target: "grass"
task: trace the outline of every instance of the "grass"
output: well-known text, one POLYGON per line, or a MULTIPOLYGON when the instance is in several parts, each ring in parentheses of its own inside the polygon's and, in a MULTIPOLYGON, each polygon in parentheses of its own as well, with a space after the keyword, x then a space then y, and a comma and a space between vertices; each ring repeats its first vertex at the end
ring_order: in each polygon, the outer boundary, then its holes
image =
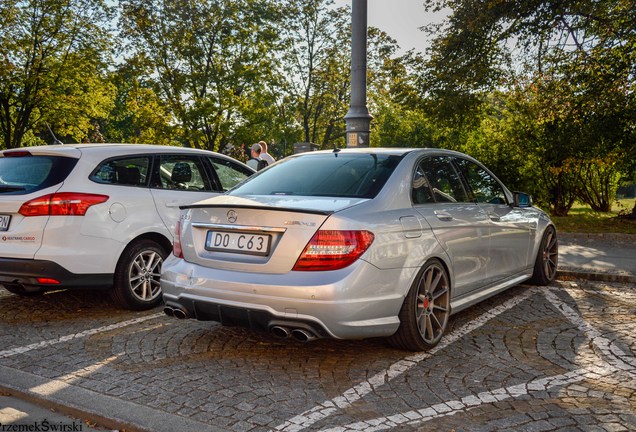
POLYGON ((613 207, 611 213, 601 213, 593 211, 590 207, 584 204, 575 204, 570 211, 568 216, 564 217, 551 217, 559 232, 580 233, 605 233, 636 234, 636 220, 632 220, 618 217, 619 212, 630 212, 636 203, 636 199, 631 198, 629 199, 620 199, 613 207))

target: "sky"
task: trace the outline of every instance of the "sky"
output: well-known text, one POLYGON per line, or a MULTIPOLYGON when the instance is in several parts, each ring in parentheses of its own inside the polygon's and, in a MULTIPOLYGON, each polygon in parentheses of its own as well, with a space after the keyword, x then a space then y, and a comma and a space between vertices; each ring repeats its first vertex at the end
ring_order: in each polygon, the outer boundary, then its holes
MULTIPOLYGON (((426 12, 423 5, 423 0, 368 0, 367 5, 368 25, 379 28, 395 39, 403 50, 408 50, 412 48, 423 53, 428 48, 429 43, 426 38, 426 34, 418 28, 433 22, 441 22, 446 15, 442 13, 438 13, 426 12)), ((347 5, 351 6, 353 0, 335 0, 336 6, 343 6, 347 5)))

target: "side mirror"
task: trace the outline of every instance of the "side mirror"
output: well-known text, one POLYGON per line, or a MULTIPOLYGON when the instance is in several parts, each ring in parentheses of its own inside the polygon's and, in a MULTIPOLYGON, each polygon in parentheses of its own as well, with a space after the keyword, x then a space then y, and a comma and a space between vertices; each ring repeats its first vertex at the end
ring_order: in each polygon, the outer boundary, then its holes
POLYGON ((513 192, 514 202, 513 206, 516 207, 532 207, 533 203, 532 202, 532 197, 528 194, 521 192, 513 192))

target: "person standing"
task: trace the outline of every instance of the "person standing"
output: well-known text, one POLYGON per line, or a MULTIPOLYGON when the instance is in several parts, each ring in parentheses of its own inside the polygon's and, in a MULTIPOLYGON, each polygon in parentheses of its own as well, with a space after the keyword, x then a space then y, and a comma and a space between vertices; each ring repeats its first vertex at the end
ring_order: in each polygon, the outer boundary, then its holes
POLYGON ((275 160, 268 152, 268 147, 266 142, 264 141, 259 141, 259 145, 261 146, 262 150, 260 156, 260 158, 266 161, 267 161, 268 165, 274 164, 275 160))
POLYGON ((251 151, 251 158, 245 163, 250 167, 257 171, 259 171, 268 165, 268 162, 261 158, 262 148, 259 143, 256 143, 251 146, 250 153, 251 151))

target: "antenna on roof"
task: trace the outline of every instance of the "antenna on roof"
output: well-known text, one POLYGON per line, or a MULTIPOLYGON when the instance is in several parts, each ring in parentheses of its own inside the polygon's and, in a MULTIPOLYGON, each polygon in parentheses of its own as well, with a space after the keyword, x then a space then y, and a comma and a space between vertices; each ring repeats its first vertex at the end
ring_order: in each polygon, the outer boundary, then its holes
POLYGON ((334 142, 334 145, 333 152, 336 153, 340 152, 341 148, 340 150, 334 142))
POLYGON ((63 145, 63 143, 57 139, 50 127, 48 123, 49 122, 45 122, 46 125, 49 131, 53 138, 53 143, 51 144, 58 145, 63 145))

